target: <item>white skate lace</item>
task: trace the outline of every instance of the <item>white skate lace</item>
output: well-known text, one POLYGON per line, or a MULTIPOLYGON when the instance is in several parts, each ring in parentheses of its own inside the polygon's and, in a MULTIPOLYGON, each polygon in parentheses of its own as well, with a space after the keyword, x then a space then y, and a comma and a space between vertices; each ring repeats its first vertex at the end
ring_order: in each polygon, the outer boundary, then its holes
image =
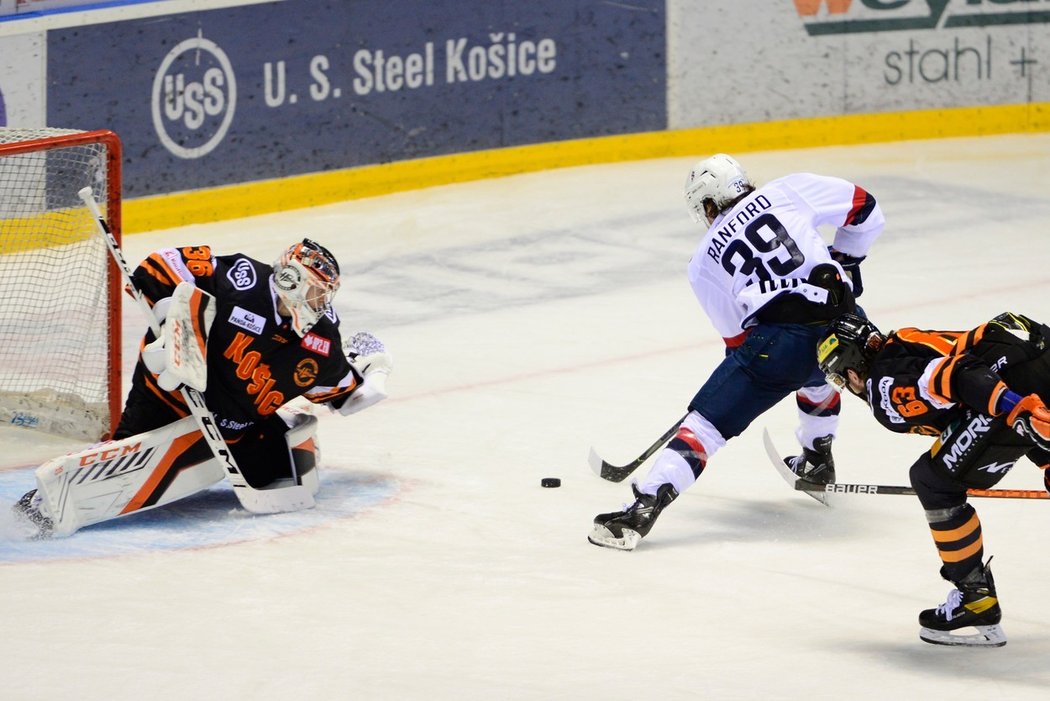
POLYGON ((962 599, 962 594, 960 590, 956 589, 950 592, 945 603, 937 607, 936 612, 944 615, 946 621, 951 621, 953 617, 953 611, 960 606, 962 599))

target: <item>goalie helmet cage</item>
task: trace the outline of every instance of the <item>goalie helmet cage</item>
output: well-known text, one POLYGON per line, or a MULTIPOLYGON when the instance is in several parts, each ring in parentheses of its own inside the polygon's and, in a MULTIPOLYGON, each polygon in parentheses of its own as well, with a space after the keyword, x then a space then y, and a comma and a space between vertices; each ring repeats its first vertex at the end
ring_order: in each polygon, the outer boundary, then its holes
POLYGON ((119 242, 121 221, 121 146, 118 136, 109 130, 88 131, 48 128, 0 128, 0 422, 93 442, 110 436, 119 418, 121 403, 121 329, 120 276, 91 214, 77 196, 82 187, 91 186, 113 232, 119 242))

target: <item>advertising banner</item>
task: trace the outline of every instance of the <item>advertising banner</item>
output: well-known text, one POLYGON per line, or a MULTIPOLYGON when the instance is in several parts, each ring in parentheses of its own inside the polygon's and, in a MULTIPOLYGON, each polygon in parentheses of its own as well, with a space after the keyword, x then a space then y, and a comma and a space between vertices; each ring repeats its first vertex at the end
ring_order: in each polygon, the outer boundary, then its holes
POLYGON ((1043 0, 710 0, 703 3, 675 2, 670 9, 669 36, 669 127, 674 128, 838 115, 1050 101, 1050 2, 1043 0))
POLYGON ((48 36, 48 121, 56 125, 114 129, 125 142, 125 196, 131 197, 497 147, 662 129, 666 126, 666 19, 663 0, 599 3, 583 0, 545 0, 527 3, 465 3, 454 0, 287 0, 280 2, 49 31, 48 36))

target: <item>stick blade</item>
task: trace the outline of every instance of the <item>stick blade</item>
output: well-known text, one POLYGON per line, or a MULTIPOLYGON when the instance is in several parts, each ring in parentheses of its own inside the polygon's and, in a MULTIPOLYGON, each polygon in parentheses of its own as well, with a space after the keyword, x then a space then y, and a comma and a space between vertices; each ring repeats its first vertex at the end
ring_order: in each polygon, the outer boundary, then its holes
POLYGON ((768 457, 780 476, 794 489, 802 492, 826 506, 830 506, 829 496, 827 492, 821 491, 813 491, 806 489, 801 480, 792 472, 778 452, 767 429, 763 429, 763 441, 768 457))
POLYGON ((588 461, 592 469, 600 478, 613 482, 621 482, 629 475, 633 472, 633 467, 629 466, 625 467, 618 467, 607 462, 601 457, 593 447, 591 446, 588 461))
POLYGON ((588 462, 592 470, 600 477, 602 476, 602 468, 605 463, 592 445, 588 458, 588 462))

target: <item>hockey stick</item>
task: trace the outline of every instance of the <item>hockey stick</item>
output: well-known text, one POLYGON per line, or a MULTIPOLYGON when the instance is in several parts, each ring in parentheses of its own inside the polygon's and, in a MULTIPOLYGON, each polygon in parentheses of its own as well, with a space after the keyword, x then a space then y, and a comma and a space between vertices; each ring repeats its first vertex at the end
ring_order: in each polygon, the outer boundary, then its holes
POLYGON ((613 482, 621 482, 632 473, 651 456, 667 443, 677 431, 680 425, 688 415, 687 413, 673 425, 655 442, 633 461, 622 466, 613 465, 605 461, 592 446, 589 456, 589 463, 593 471, 603 479, 613 482))
MULTIPOLYGON (((249 485, 219 431, 213 416, 200 392, 194 388, 184 385, 181 391, 191 413, 197 421, 204 439, 216 460, 225 468, 227 477, 241 505, 250 512, 263 514, 293 511, 311 507, 315 504, 311 491, 302 485, 263 490, 258 490, 249 485)), ((116 239, 102 215, 94 199, 92 187, 84 187, 77 194, 90 211, 96 226, 117 266, 130 293, 142 309, 155 336, 160 337, 160 326, 151 306, 134 283, 131 271, 116 239)))
MULTIPOLYGON (((797 477, 783 461, 772 442, 768 430, 764 430, 763 438, 768 456, 778 472, 796 491, 800 491, 829 506, 828 495, 833 494, 859 494, 916 495, 914 488, 902 486, 855 483, 830 483, 826 485, 818 485, 806 482, 797 477)), ((980 489, 972 488, 967 490, 968 497, 994 498, 1050 499, 1050 494, 1045 490, 998 489, 980 489)))
POLYGON ((767 429, 763 429, 763 441, 768 457, 780 476, 795 489, 804 493, 822 503, 830 506, 827 495, 823 489, 806 490, 804 483, 787 465, 779 454, 774 445, 767 429))

